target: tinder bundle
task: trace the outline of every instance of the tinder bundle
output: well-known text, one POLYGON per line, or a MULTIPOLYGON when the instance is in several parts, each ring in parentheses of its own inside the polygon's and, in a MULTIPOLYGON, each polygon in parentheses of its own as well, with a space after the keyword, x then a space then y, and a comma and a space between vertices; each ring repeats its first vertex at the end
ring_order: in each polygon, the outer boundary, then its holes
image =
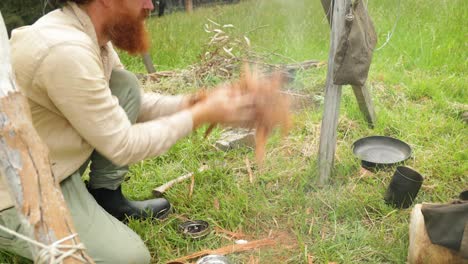
MULTIPOLYGON (((256 153, 256 159, 258 163, 262 163, 265 155, 265 147, 268 138, 275 128, 280 128, 283 135, 286 135, 291 125, 291 118, 289 104, 289 99, 285 94, 281 93, 281 88, 284 83, 284 79, 283 74, 279 72, 275 72, 268 76, 262 75, 258 69, 250 70, 249 66, 244 66, 244 69, 239 80, 230 85, 230 89, 236 89, 242 94, 247 94, 251 93, 255 99, 255 119, 250 123, 241 126, 250 129, 255 129, 256 153)), ((207 136, 216 124, 212 124, 207 130, 206 134, 207 136)))
POLYGON ((283 136, 288 133, 291 123, 289 108, 289 102, 288 97, 281 93, 281 88, 284 82, 284 79, 282 74, 278 72, 273 73, 269 78, 263 76, 255 69, 251 72, 249 67, 245 67, 243 74, 238 82, 233 84, 232 89, 238 89, 243 93, 253 93, 255 100, 255 118, 252 124, 248 124, 247 127, 255 129, 256 150, 256 160, 260 163, 262 162, 265 154, 265 147, 268 136, 270 135, 275 127, 279 127, 282 131, 283 136))

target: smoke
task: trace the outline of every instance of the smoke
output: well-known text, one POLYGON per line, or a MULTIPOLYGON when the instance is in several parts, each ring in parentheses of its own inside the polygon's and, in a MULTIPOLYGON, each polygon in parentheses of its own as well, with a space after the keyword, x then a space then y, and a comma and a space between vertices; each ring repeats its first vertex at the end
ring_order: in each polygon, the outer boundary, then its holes
MULTIPOLYGON (((286 41, 286 49, 297 56, 305 50, 307 50, 309 45, 313 45, 311 36, 316 28, 327 26, 324 18, 325 16, 320 0, 273 0, 265 1, 261 1, 265 5, 270 5, 275 7, 275 13, 279 16, 276 20, 281 29, 281 33, 286 41)), ((305 54, 301 56, 308 57, 305 54)))

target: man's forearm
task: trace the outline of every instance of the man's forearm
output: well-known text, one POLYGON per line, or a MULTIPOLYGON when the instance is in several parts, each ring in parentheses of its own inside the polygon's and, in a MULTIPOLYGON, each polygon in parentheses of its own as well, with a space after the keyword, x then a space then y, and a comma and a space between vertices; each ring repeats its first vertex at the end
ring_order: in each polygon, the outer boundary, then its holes
POLYGON ((175 96, 167 95, 163 95, 155 93, 143 93, 142 98, 141 107, 137 122, 144 122, 156 119, 161 117, 170 115, 188 108, 187 103, 187 96, 179 95, 175 96))

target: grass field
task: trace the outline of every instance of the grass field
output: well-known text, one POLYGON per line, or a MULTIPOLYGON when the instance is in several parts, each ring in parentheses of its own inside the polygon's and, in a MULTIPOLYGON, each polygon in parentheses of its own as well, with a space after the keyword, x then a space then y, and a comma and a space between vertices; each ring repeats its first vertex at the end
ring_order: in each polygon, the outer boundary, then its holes
MULTIPOLYGON (((409 210, 397 210, 383 203, 383 195, 393 173, 392 169, 373 173, 362 170, 350 147, 355 140, 370 135, 392 136, 408 142, 413 147, 413 157, 405 163, 421 173, 425 180, 416 202, 445 202, 457 197, 458 193, 468 187, 468 127, 461 115, 468 110, 467 67, 467 28, 468 2, 461 0, 424 0, 403 1, 377 0, 367 3, 379 37, 378 47, 382 46, 399 16, 395 30, 388 44, 375 52, 368 82, 375 105, 378 120, 374 129, 369 128, 361 114, 350 87, 344 87, 338 131, 338 138, 334 173, 328 186, 318 187, 316 165, 321 118, 323 105, 313 106, 294 115, 294 128, 285 139, 276 134, 268 143, 265 166, 253 169, 254 181, 250 183, 244 159, 254 160, 254 151, 246 148, 224 153, 212 147, 220 133, 218 129, 207 139, 203 138, 203 129, 181 141, 164 155, 132 166, 129 179, 124 188, 132 200, 151 197, 151 189, 169 180, 207 164, 209 169, 196 175, 193 196, 188 195, 189 182, 179 184, 170 190, 166 196, 178 211, 162 222, 131 221, 129 225, 142 237, 153 255, 153 263, 163 263, 202 249, 214 249, 233 242, 215 231, 202 240, 192 240, 182 237, 177 228, 181 218, 206 220, 213 226, 245 234, 247 241, 280 235, 283 245, 229 256, 233 263, 312 263, 405 263, 407 254, 409 210)), ((151 53, 158 70, 185 69, 199 60, 209 37, 202 27, 210 19, 221 24, 233 24, 237 33, 247 35, 255 52, 265 55, 270 63, 288 63, 314 59, 326 61, 328 56, 329 28, 319 0, 246 0, 238 4, 196 9, 193 14, 175 13, 151 20, 152 48, 151 53)), ((321 97, 326 76, 326 66, 300 72, 292 88, 321 97)), ((131 71, 144 72, 144 67, 140 59, 121 54, 123 62, 131 71)), ((199 84, 189 83, 175 87, 170 90, 185 93, 197 88, 199 84)), ((0 263, 23 263, 20 259, 3 254, 0 258, 0 263)))

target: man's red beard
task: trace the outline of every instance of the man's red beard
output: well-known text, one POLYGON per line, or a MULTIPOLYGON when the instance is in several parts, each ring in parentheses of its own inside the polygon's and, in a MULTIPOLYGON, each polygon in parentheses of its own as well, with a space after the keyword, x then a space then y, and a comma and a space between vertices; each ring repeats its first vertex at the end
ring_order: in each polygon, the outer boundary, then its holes
POLYGON ((108 33, 111 41, 113 45, 120 49, 124 50, 133 55, 137 54, 141 54, 147 52, 149 48, 150 44, 150 40, 149 35, 145 27, 145 20, 148 15, 148 10, 143 10, 139 17, 135 17, 127 13, 121 14, 117 17, 115 21, 108 28, 108 33))

